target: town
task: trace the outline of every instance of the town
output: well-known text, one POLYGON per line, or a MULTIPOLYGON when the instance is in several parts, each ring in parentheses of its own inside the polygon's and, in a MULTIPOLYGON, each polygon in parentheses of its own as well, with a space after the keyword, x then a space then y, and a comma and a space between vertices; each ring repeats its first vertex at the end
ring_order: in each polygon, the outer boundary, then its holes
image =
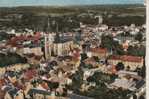
MULTIPOLYGON (((46 23, 46 28, 42 31, 37 29, 33 30, 26 27, 23 32, 19 32, 15 29, 1 30, 0 33, 0 99, 145 99, 145 59, 146 39, 145 34, 146 28, 146 24, 138 25, 134 24, 117 26, 110 26, 104 23, 103 24, 104 19, 101 14, 100 16, 95 16, 98 24, 93 25, 85 24, 80 21, 79 26, 71 31, 65 29, 65 31, 61 31, 58 22, 57 24, 55 20, 50 23, 50 18, 48 18, 46 23), (55 24, 54 30, 51 29, 51 24, 55 24)), ((74 21, 70 19, 69 21, 74 21)))

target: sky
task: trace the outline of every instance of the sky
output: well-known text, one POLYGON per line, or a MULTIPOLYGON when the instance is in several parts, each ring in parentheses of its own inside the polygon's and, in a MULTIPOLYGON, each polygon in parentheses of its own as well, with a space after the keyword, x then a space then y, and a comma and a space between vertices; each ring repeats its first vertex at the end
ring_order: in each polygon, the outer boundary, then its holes
POLYGON ((87 5, 92 4, 90 5, 95 4, 136 4, 140 3, 138 4, 143 4, 143 1, 145 0, 0 0, 0 6, 7 6, 5 7, 9 6, 7 7, 11 6, 9 7, 14 6, 31 6, 44 5, 49 6, 47 5, 51 6, 55 6, 58 5, 60 6, 69 5, 87 5))

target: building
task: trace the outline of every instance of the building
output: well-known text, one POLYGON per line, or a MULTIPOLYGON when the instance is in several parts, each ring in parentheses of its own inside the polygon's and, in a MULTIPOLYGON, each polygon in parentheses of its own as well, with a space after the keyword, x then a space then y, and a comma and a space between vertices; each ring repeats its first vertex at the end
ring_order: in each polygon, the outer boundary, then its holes
POLYGON ((19 90, 15 88, 12 88, 7 86, 3 89, 7 92, 6 93, 4 97, 4 99, 24 99, 24 97, 22 91, 23 90, 19 90))
POLYGON ((101 59, 102 58, 106 58, 108 55, 108 50, 104 48, 90 48, 89 52, 87 54, 90 56, 96 56, 101 59))
POLYGON ((52 52, 52 48, 54 40, 54 34, 46 34, 45 37, 45 56, 47 59, 50 55, 51 57, 52 52))
POLYGON ((119 43, 123 43, 127 41, 135 41, 135 36, 130 34, 128 33, 130 32, 125 32, 123 31, 122 33, 118 33, 118 32, 115 34, 114 39, 119 41, 119 43))
POLYGON ((54 56, 55 55, 59 56, 64 55, 68 55, 71 49, 72 49, 73 41, 63 41, 55 43, 53 45, 54 56))
POLYGON ((28 95, 32 96, 33 99, 38 99, 36 98, 40 99, 43 99, 48 96, 51 96, 51 92, 49 92, 45 90, 37 88, 33 88, 28 91, 28 95))
POLYGON ((109 85, 107 85, 108 87, 113 89, 114 87, 114 89, 121 88, 125 89, 125 90, 129 89, 127 90, 135 91, 142 87, 145 83, 141 76, 139 76, 136 72, 124 71, 120 71, 117 73, 118 77, 119 78, 115 79, 115 81, 109 85))
POLYGON ((52 56, 57 56, 68 55, 73 46, 73 41, 70 39, 63 37, 63 35, 60 37, 59 33, 55 34, 57 35, 51 34, 49 34, 45 35, 45 57, 48 58, 52 56))
POLYGON ((28 47, 24 47, 26 48, 22 48, 23 54, 33 54, 38 56, 42 56, 43 55, 42 48, 40 47, 34 47, 32 48, 28 47))
POLYGON ((74 94, 68 94, 69 99, 94 99, 89 97, 79 95, 72 93, 74 94))
POLYGON ((130 68, 130 70, 135 70, 137 68, 142 68, 143 66, 144 61, 143 57, 133 56, 129 56, 125 55, 121 56, 115 55, 113 55, 109 57, 108 62, 109 64, 116 65, 120 62, 122 62, 124 64, 125 68, 126 70, 126 68, 130 68))
POLYGON ((112 84, 111 83, 108 87, 113 89, 114 88, 115 89, 122 88, 126 90, 129 89, 130 90, 134 90, 135 89, 134 85, 135 87, 135 83, 131 78, 131 80, 124 78, 118 79, 120 78, 116 79, 115 80, 112 84))
POLYGON ((99 15, 100 16, 95 16, 95 18, 98 18, 98 23, 100 26, 103 22, 103 17, 99 15))
POLYGON ((28 94, 33 96, 31 97, 34 99, 69 99, 67 97, 63 97, 57 96, 56 95, 55 91, 49 91, 37 88, 33 88, 29 90, 28 93, 28 94))

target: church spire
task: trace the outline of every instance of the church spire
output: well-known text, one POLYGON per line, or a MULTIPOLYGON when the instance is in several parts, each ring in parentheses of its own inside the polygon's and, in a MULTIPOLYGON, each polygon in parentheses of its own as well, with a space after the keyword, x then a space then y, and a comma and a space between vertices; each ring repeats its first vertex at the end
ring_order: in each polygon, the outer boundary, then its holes
POLYGON ((47 24, 45 25, 44 32, 48 32, 46 33, 51 32, 51 28, 50 21, 50 16, 48 16, 47 20, 47 24))

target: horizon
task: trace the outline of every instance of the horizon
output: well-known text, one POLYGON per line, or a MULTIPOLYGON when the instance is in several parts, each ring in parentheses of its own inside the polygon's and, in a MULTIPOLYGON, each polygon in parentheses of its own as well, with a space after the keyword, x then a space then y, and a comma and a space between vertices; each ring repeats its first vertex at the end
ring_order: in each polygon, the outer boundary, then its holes
POLYGON ((1 0, 0 3, 0 7, 13 7, 28 6, 66 6, 81 5, 120 5, 118 4, 122 5, 126 5, 124 4, 128 5, 131 4, 129 5, 134 4, 143 4, 144 2, 144 0, 103 0, 105 1, 99 0, 53 0, 55 1, 49 0, 41 0, 43 1, 39 0, 1 0))

